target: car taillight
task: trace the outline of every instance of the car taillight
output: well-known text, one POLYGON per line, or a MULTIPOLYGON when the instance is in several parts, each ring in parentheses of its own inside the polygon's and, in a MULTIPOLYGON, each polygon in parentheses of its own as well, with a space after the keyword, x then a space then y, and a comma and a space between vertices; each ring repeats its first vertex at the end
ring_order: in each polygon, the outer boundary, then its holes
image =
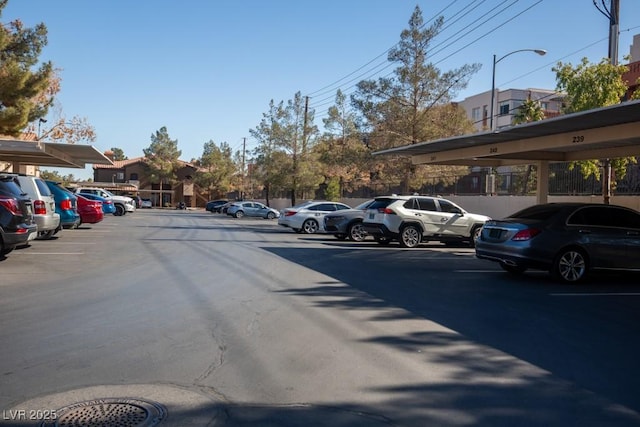
POLYGON ((64 199, 60 204, 60 208, 63 210, 71 210, 73 209, 72 204, 70 199, 64 199))
POLYGON ((12 213, 12 215, 18 215, 22 216, 22 212, 20 208, 16 199, 14 198, 8 197, 4 197, 0 196, 0 205, 4 206, 8 211, 12 213))
POLYGON ((529 228, 527 229, 521 230, 516 233, 511 240, 518 241, 525 241, 530 239, 541 233, 540 229, 533 228, 529 228))
POLYGON ((395 215, 395 212, 392 210, 388 208, 378 208, 378 213, 385 214, 390 214, 395 215))
POLYGON ((34 213, 38 215, 44 215, 47 213, 46 206, 45 202, 41 200, 34 200, 33 203, 34 213))
POLYGON ((108 200, 106 200, 101 203, 108 205, 112 204, 112 201, 108 200))
POLYGON ((286 217, 294 215, 298 212, 294 211, 285 211, 285 215, 286 217))

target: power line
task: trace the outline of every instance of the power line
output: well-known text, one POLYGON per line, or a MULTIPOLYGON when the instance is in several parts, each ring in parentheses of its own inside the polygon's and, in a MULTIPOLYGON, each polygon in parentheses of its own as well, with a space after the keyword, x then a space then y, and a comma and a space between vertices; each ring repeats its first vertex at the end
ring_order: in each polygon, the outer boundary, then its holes
MULTIPOLYGON (((435 63, 436 65, 458 53, 463 50, 468 48, 475 43, 505 25, 543 1, 539 0, 527 8, 506 20, 472 41, 463 46, 457 50, 441 59, 435 63)), ((482 22, 483 25, 495 18, 520 0, 516 0, 499 11, 495 13, 489 18, 482 22)), ((328 101, 321 104, 314 104, 313 107, 321 106, 329 104, 332 97, 328 97, 319 101, 328 101)), ((503 5, 510 0, 506 0, 483 15, 483 17, 494 11, 499 7, 503 5)), ((476 25, 472 30, 466 32, 465 36, 480 28, 480 25, 476 25)), ((321 112, 318 117, 321 117, 327 113, 328 109, 321 112)), ((390 63, 385 68, 385 69, 395 65, 394 63, 390 63)), ((350 90, 357 86, 357 84, 345 89, 350 90)), ((393 71, 383 76, 386 77, 393 73, 393 71)), ((444 48, 438 51, 437 53, 441 53, 444 48)), ((458 38, 456 42, 460 40, 462 38, 458 38)), ((447 47, 453 44, 451 42, 447 47)))
MULTIPOLYGON (((368 74, 371 76, 378 75, 382 71, 396 65, 395 63, 386 60, 365 72, 349 80, 345 84, 361 81, 363 77, 368 74), (382 68, 378 71, 375 69, 382 68), (376 71, 375 74, 371 72, 376 71)), ((469 9, 469 10, 460 17, 447 24, 440 32, 443 33, 455 24, 463 17, 467 15, 472 11, 476 9, 479 5, 483 4, 486 0, 475 0, 474 1, 454 14, 451 18, 455 17, 461 13, 466 9, 469 9), (481 3, 470 9, 471 5, 479 1, 481 3)), ((329 93, 331 94, 319 100, 312 105, 315 108, 332 103, 336 93, 332 91, 330 92, 324 91, 318 95, 329 93)), ((350 86, 344 90, 350 90, 356 87, 357 83, 350 86)), ((501 5, 505 3, 511 0, 504 0, 501 5)), ((384 76, 385 77, 392 74, 392 72, 384 76)), ((420 28, 422 28, 427 24, 423 24, 420 28)), ((389 52, 393 47, 385 51, 389 52)), ((441 42, 440 44, 436 44, 436 47, 443 43, 441 42)), ((516 3, 521 0, 515 0, 516 3)), ((398 42, 394 47, 400 43, 398 42)), ((313 93, 319 92, 317 91, 313 93)))
MULTIPOLYGON (((398 43, 395 44, 362 66, 358 68, 352 72, 332 83, 324 87, 310 93, 309 92, 307 96, 321 95, 325 93, 324 91, 335 86, 337 84, 351 76, 369 65, 383 56, 388 54, 398 43)), ((437 16, 439 16, 450 7, 454 5, 458 0, 453 0, 451 3, 436 14, 430 20, 423 24, 421 28, 425 26, 429 22, 433 21, 437 16)), ((474 2, 477 1, 479 0, 474 0, 474 2)))

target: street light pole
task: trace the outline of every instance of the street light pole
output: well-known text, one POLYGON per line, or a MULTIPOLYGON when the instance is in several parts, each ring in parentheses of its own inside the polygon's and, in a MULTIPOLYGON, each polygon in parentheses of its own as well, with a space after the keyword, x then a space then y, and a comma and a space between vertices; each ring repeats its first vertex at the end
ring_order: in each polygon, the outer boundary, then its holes
POLYGON ((491 98, 490 109, 490 130, 494 132, 494 117, 495 113, 494 109, 495 99, 495 84, 496 64, 507 57, 513 54, 520 52, 529 51, 534 52, 541 56, 547 54, 546 50, 542 49, 520 49, 508 53, 496 60, 496 54, 493 55, 492 80, 491 98))

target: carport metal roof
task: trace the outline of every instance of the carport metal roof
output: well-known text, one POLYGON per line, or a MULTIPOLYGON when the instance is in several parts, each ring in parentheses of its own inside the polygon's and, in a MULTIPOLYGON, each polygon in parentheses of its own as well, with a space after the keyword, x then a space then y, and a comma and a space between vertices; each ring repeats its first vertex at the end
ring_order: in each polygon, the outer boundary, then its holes
POLYGON ((0 138, 0 162, 27 165, 59 167, 74 168, 83 168, 88 164, 113 164, 111 160, 92 146, 79 144, 51 143, 28 141, 12 139, 0 138))
POLYGON ((436 164, 482 166, 496 166, 535 163, 543 161, 554 162, 635 156, 640 155, 640 101, 633 101, 613 106, 575 113, 531 123, 519 125, 491 132, 485 132, 431 141, 374 152, 373 155, 411 155, 413 164, 436 164))

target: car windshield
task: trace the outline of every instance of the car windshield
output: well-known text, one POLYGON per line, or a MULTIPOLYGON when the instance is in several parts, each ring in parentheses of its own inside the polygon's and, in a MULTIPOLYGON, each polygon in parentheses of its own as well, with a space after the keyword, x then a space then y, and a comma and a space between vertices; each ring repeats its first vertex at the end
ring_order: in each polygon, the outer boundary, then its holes
POLYGON ((353 209, 360 210, 364 210, 374 202, 371 199, 360 204, 353 208, 353 209))
POLYGON ((312 201, 306 201, 292 207, 291 209, 298 209, 306 207, 317 202, 312 201))
POLYGON ((383 208, 385 208, 395 201, 397 199, 389 198, 385 198, 387 197, 383 198, 376 199, 369 205, 367 209, 375 210, 383 208))
POLYGON ((5 176, 5 177, 0 178, 3 184, 3 188, 14 195, 19 196, 25 195, 24 191, 22 189, 16 182, 14 178, 9 176, 5 176))

